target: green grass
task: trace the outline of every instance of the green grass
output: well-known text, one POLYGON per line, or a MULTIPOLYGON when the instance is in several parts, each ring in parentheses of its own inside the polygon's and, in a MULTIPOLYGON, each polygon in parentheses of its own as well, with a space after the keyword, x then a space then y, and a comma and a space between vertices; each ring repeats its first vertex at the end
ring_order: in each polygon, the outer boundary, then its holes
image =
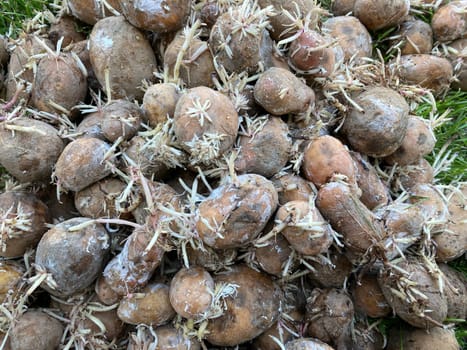
POLYGON ((21 30, 23 22, 27 19, 32 18, 36 15, 37 11, 41 11, 50 8, 51 0, 3 0, 0 9, 0 34, 8 34, 11 28, 11 36, 15 38, 21 30))

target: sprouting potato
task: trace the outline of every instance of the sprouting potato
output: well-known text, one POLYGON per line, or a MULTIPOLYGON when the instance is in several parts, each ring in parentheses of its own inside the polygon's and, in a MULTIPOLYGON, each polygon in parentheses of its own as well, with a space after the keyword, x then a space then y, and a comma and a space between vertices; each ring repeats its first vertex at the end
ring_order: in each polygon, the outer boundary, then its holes
POLYGON ((352 12, 353 11, 356 0, 334 0, 332 3, 332 13, 336 16, 343 16, 348 14, 352 12))
POLYGON ((397 44, 401 51, 401 55, 416 54, 427 54, 431 52, 433 44, 433 33, 430 25, 422 20, 414 19, 410 19, 403 22, 398 30, 393 36, 400 36, 400 38, 396 39, 397 44))
POLYGON ((323 288, 338 288, 342 287, 351 274, 353 266, 351 262, 342 254, 337 252, 330 248, 328 254, 329 258, 324 258, 323 256, 317 257, 316 261, 310 261, 309 264, 314 268, 310 272, 309 277, 313 284, 323 288))
POLYGON ((24 273, 24 268, 20 264, 13 261, 2 261, 0 264, 0 302, 4 302, 8 294, 13 293, 17 290, 18 286, 22 280, 22 277, 24 273))
POLYGON ((312 184, 301 177, 296 175, 290 174, 279 175, 281 176, 271 178, 278 193, 279 203, 281 205, 293 200, 297 200, 308 201, 313 194, 312 184))
POLYGON ((467 2, 464 0, 459 1, 451 1, 443 6, 439 7, 433 16, 431 23, 435 39, 441 42, 446 42, 467 37, 467 14, 466 12, 467 2))
POLYGON ((286 240, 282 234, 278 234, 269 241, 265 242, 261 247, 254 247, 254 255, 255 261, 260 265, 261 269, 270 274, 277 276, 281 276, 284 269, 284 266, 292 252, 291 248, 288 241, 286 240))
POLYGON ((141 124, 145 120, 142 109, 135 104, 125 100, 113 100, 102 108, 102 118, 101 129, 104 136, 109 142, 114 142, 120 138, 127 140, 135 136, 141 124))
POLYGON ((61 15, 58 19, 51 24, 49 31, 48 36, 54 45, 57 45, 57 43, 62 37, 62 47, 65 48, 71 44, 81 42, 79 41, 85 40, 85 36, 83 32, 78 31, 78 24, 74 17, 67 15, 61 15))
POLYGON ((356 0, 355 2, 353 11, 356 17, 370 30, 377 30, 397 25, 404 20, 404 18, 408 15, 410 7, 410 2, 407 0, 395 0, 391 1, 381 0, 356 0))
POLYGON ((148 122, 151 127, 156 127, 158 124, 166 121, 168 117, 173 117, 175 110, 176 104, 180 96, 175 84, 161 83, 152 85, 147 89, 144 95, 142 108, 145 112, 148 122))
POLYGON ((394 187, 401 187, 406 190, 409 190, 413 187, 418 184, 426 183, 429 184, 433 183, 434 177, 434 169, 427 160, 421 158, 418 162, 403 167, 399 167, 398 170, 397 175, 394 180, 394 187))
POLYGON ((118 15, 119 12, 121 12, 120 1, 118 0, 106 0, 106 3, 99 0, 69 0, 67 2, 68 8, 73 16, 77 18, 81 21, 88 24, 93 25, 100 19, 110 16, 114 15, 118 15))
POLYGON ((351 294, 356 311, 373 318, 377 318, 384 317, 390 314, 391 308, 387 302, 378 284, 376 275, 366 274, 356 280, 352 288, 351 294))

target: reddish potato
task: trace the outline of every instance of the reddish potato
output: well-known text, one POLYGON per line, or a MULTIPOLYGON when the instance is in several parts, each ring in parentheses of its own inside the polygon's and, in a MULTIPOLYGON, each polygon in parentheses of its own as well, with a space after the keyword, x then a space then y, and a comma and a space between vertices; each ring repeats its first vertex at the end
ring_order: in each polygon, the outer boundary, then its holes
POLYGON ((409 12, 410 6, 410 2, 407 0, 394 0, 389 2, 385 0, 356 0, 354 6, 354 14, 369 30, 377 30, 394 26, 402 22, 409 12))
POLYGON ((52 173, 53 168, 65 146, 56 129, 47 123, 25 117, 20 117, 12 120, 4 122, 0 124, 0 163, 7 171, 21 182, 49 181, 52 173))
POLYGON ((142 108, 145 112, 148 122, 151 127, 155 127, 159 124, 164 122, 170 117, 171 119, 174 115, 176 104, 180 96, 175 85, 166 83, 161 83, 152 85, 147 89, 144 95, 142 108))

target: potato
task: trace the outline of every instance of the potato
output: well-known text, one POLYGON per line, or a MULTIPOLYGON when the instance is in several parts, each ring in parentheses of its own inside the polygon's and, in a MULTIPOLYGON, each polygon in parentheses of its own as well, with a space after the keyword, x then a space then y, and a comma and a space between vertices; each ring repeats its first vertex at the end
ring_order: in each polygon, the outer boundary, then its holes
POLYGON ((417 162, 413 164, 398 168, 398 171, 394 182, 396 188, 401 187, 406 190, 409 190, 413 187, 418 184, 427 183, 433 183, 434 179, 434 170, 428 161, 422 158, 417 162))
POLYGON ((289 129, 286 123, 282 121, 279 117, 268 117, 266 121, 257 128, 253 130, 247 130, 247 135, 241 135, 237 142, 239 149, 237 158, 235 160, 235 170, 240 173, 252 173, 261 175, 268 178, 281 171, 286 165, 291 153, 292 145, 292 141, 289 135, 289 129), (275 147, 270 147, 272 143, 275 147))
POLYGON ((9 121, 5 121, 0 124, 0 163, 7 171, 21 182, 42 182, 49 181, 55 164, 65 146, 56 129, 50 125, 44 122, 25 117, 19 117, 9 121))
POLYGON ((436 260, 443 262, 451 261, 463 255, 467 250, 467 235, 465 234, 467 231, 467 211, 466 207, 467 195, 467 185, 460 186, 461 193, 457 192, 453 192, 450 200, 448 204, 448 209, 450 216, 445 231, 432 237, 433 240, 436 245, 436 260))
POLYGON ((292 250, 289 245, 289 243, 282 234, 277 234, 274 238, 266 242, 265 242, 264 246, 254 248, 254 256, 255 260, 263 271, 281 278, 284 269, 284 265, 288 260, 292 252, 292 250))
POLYGON ((404 327, 393 327, 389 330, 388 337, 388 343, 386 349, 389 350, 398 350, 402 349, 407 350, 430 349, 459 350, 460 347, 452 330, 439 327, 433 327, 428 330, 404 327))
POLYGON ((47 206, 33 193, 14 191, 8 191, 0 194, 0 207, 1 223, 0 256, 4 258, 11 258, 23 256, 26 251, 30 248, 34 248, 47 230, 47 224, 51 222, 50 212, 47 206))
POLYGON ((207 87, 196 87, 187 91, 187 93, 181 96, 177 103, 174 115, 174 132, 180 147, 190 154, 190 159, 193 164, 208 163, 213 161, 221 156, 232 147, 238 132, 238 115, 232 102, 224 95, 207 87))
POLYGON ((462 272, 458 271, 446 264, 439 264, 439 268, 442 272, 444 274, 445 284, 444 292, 446 293, 448 309, 447 317, 451 319, 465 319, 467 316, 467 304, 465 301, 467 297, 467 277, 462 272))
POLYGON ((64 328, 61 322, 38 309, 30 309, 23 314, 22 314, 18 320, 12 324, 9 334, 11 350, 47 350, 58 349, 61 342, 61 338, 64 331, 64 328))
POLYGON ((368 326, 366 321, 365 323, 356 321, 354 325, 353 335, 351 339, 351 349, 366 350, 379 350, 384 348, 386 342, 386 338, 376 326, 375 328, 372 324, 368 326))
POLYGON ((113 16, 101 20, 94 26, 89 38, 89 51, 92 67, 101 86, 107 89, 106 76, 108 80, 108 87, 111 91, 112 98, 127 98, 131 101, 134 99, 140 99, 145 95, 143 91, 139 89, 144 79, 151 80, 156 69, 156 57, 148 41, 142 32, 132 26, 121 16, 113 16))
POLYGON ((68 46, 73 43, 77 43, 81 41, 86 39, 85 34, 81 31, 77 30, 79 29, 78 24, 74 17, 66 15, 62 15, 53 22, 48 30, 48 37, 51 42, 56 46, 58 41, 63 37, 61 47, 64 48, 68 46))
POLYGON ((157 33, 161 33, 174 32, 181 28, 188 17, 190 12, 190 0, 172 0, 161 3, 149 3, 144 0, 120 0, 119 3, 122 9, 122 13, 131 24, 140 29, 157 33))
POLYGON ((69 296, 82 291, 93 283, 100 273, 109 253, 110 245, 110 240, 107 232, 101 224, 89 224, 83 228, 70 231, 74 227, 85 223, 90 219, 86 218, 72 218, 56 225, 45 233, 38 244, 36 252, 36 269, 38 273, 46 272, 51 274, 42 285, 50 294, 63 297, 69 296))
POLYGON ((5 302, 6 295, 12 294, 18 291, 19 284, 21 283, 24 272, 24 268, 19 264, 13 261, 0 261, 0 303, 5 302))
POLYGON ((279 208, 276 214, 276 223, 283 224, 287 224, 281 232, 294 249, 301 254, 308 255, 317 255, 326 252, 332 243, 334 234, 329 224, 323 218, 315 206, 308 202, 302 201, 290 201, 279 208))
POLYGON ((218 187, 198 207, 196 227, 198 234, 205 244, 216 249, 236 248, 247 244, 257 237, 275 211, 278 202, 277 194, 272 183, 260 175, 252 174, 239 175, 232 183, 218 187))
POLYGON ((334 350, 334 348, 333 348, 327 344, 317 339, 311 338, 300 338, 295 340, 294 340, 287 343, 285 347, 285 350, 334 350))
POLYGON ((218 275, 214 278, 216 283, 228 283, 237 285, 235 294, 225 299, 226 309, 223 315, 217 318, 209 320, 206 338, 211 344, 219 346, 233 346, 251 340, 266 330, 277 320, 281 296, 281 291, 273 281, 269 277, 243 265, 238 265, 233 267, 226 272, 218 275))
POLYGON ((135 325, 142 324, 149 324, 155 327, 162 325, 168 322, 176 315, 175 311, 171 305, 169 299, 169 288, 167 285, 160 283, 153 283, 148 285, 137 294, 131 295, 121 300, 118 309, 118 317, 126 323, 135 325))
POLYGON ((95 138, 79 138, 68 144, 60 155, 55 165, 55 176, 57 180, 57 184, 63 189, 77 192, 98 181, 106 177, 111 173, 115 160, 109 157, 108 159, 105 158, 106 154, 110 149, 110 145, 103 141, 95 138))
POLYGON ((328 253, 329 258, 319 257, 314 261, 310 261, 309 263, 313 268, 308 275, 313 284, 323 288, 341 288, 349 278, 353 268, 352 263, 347 258, 347 257, 339 252, 334 251, 331 246, 328 253))
POLYGON ((216 70, 214 66, 212 54, 206 42, 196 37, 188 37, 181 31, 170 43, 164 53, 164 65, 168 67, 169 75, 176 79, 180 78, 182 82, 187 88, 191 88, 199 86, 214 87, 214 81, 213 79, 216 75, 216 70), (180 52, 182 52, 181 61, 178 67, 177 62, 180 52), (188 40, 188 48, 183 47, 187 45, 188 40))
POLYGON ((292 73, 282 68, 277 68, 273 67, 262 73, 255 84, 254 93, 255 100, 260 105, 268 112, 278 116, 291 113, 296 114, 306 111, 310 106, 314 104, 315 96, 313 90, 306 85, 292 73))
POLYGON ((303 313, 299 312, 295 310, 293 310, 287 314, 291 317, 277 322, 272 326, 253 340, 251 350, 280 350, 282 349, 276 342, 272 337, 274 337, 281 341, 282 344, 286 344, 296 338, 296 335, 290 332, 298 333, 300 325, 303 321, 303 313))
POLYGON ((278 193, 279 204, 283 205, 289 201, 296 200, 308 201, 310 196, 314 195, 313 194, 312 184, 301 177, 297 175, 289 174, 280 175, 277 177, 273 177, 272 180, 276 189, 278 193))
POLYGON ((10 55, 7 49, 8 42, 6 38, 2 35, 0 33, 0 71, 7 68, 8 62, 10 58, 10 55))
POLYGON ((398 30, 394 34, 394 36, 399 36, 393 45, 397 45, 400 49, 401 55, 418 54, 428 54, 431 52, 433 44, 433 33, 430 25, 422 20, 412 18, 402 23, 401 24, 398 30))
POLYGON ((201 348, 199 341, 195 338, 190 338, 186 336, 181 328, 177 329, 172 326, 162 326, 150 331, 146 328, 138 328, 136 334, 130 334, 130 341, 126 350, 139 350, 154 347, 154 350, 200 350, 201 348))
POLYGON ((204 247, 204 250, 200 249, 196 249, 188 245, 186 250, 187 250, 188 261, 190 262, 190 265, 197 265, 202 267, 208 271, 212 272, 222 270, 223 268, 233 264, 237 256, 237 249, 215 250, 207 246, 204 247))
POLYGON ((209 42, 210 49, 218 64, 224 67, 228 73, 234 72, 239 73, 244 72, 251 73, 264 70, 271 67, 272 45, 273 43, 266 28, 268 24, 267 15, 271 12, 263 9, 258 9, 257 4, 247 2, 236 8, 232 8, 227 12, 220 15, 217 19, 210 33, 209 42))
POLYGON ((203 318, 207 313, 213 301, 214 290, 215 288, 213 279, 209 273, 201 267, 197 266, 193 266, 188 268, 183 268, 177 272, 171 281, 169 295, 171 304, 177 313, 178 314, 188 319, 196 319, 203 318))
POLYGON ((378 282, 387 301, 391 306, 397 315, 405 321, 415 327, 422 328, 429 328, 440 325, 446 317, 448 308, 446 295, 441 293, 438 279, 436 278, 436 274, 432 274, 421 258, 411 256, 407 256, 407 259, 398 261, 384 267, 380 272, 378 276, 378 282))
POLYGON ((121 138, 128 140, 135 136, 140 127, 141 124, 145 118, 142 109, 135 104, 125 100, 113 100, 102 108, 103 117, 101 127, 102 132, 106 139, 112 143, 121 138))
POLYGON ((371 210, 375 209, 376 207, 386 205, 390 199, 389 189, 388 188, 379 177, 375 168, 357 152, 349 152, 352 158, 356 167, 356 179, 358 188, 360 189, 362 193, 360 197, 360 201, 371 210))
POLYGON ((352 286, 351 290, 351 294, 354 305, 357 312, 372 318, 380 318, 388 316, 391 312, 391 308, 387 302, 378 284, 376 275, 366 274, 358 277, 352 286))
POLYGON ((98 20, 106 17, 114 15, 118 12, 121 12, 120 0, 106 0, 106 2, 99 0, 68 0, 67 2, 68 8, 73 16, 77 18, 81 21, 85 23, 90 25, 94 25, 98 20))
POLYGON ((401 145, 407 129, 408 121, 409 106, 403 97, 398 93, 391 89, 383 87, 371 87, 359 94, 354 100, 362 109, 352 108, 346 117, 343 126, 343 132, 347 138, 352 148, 364 154, 374 157, 384 157, 396 151, 401 145))
POLYGON ((176 104, 180 96, 178 91, 176 85, 167 83, 158 83, 150 86, 146 91, 143 98, 143 103, 142 107, 148 120, 148 124, 152 127, 156 127, 158 124, 163 123, 169 118, 167 117, 173 118, 175 110, 176 104))
POLYGON ((96 138, 105 141, 105 137, 102 130, 102 124, 104 120, 104 115, 100 109, 100 110, 87 114, 83 119, 78 125, 76 132, 80 137, 85 137, 96 138))
POLYGON ((120 299, 121 299, 119 294, 113 291, 110 286, 106 281, 102 274, 100 275, 96 281, 95 287, 94 291, 95 289, 96 296, 101 303, 107 305, 112 305, 118 303, 120 299))
POLYGON ((356 0, 334 0, 331 6, 331 10, 334 16, 344 16, 352 12, 353 12, 354 7, 356 0))
POLYGON ((341 182, 330 182, 322 187, 319 191, 316 200, 316 205, 321 213, 329 222, 335 231, 343 235, 343 242, 349 250, 359 255, 363 255, 370 248, 384 237, 384 232, 381 223, 376 219, 374 215, 352 192, 348 184, 341 182))
POLYGON ((100 86, 93 69, 92 66, 89 53, 88 41, 87 39, 76 43, 72 44, 63 50, 64 52, 68 52, 76 54, 79 58, 81 62, 84 66, 86 68, 87 74, 88 87, 94 91, 99 91, 100 86))
POLYGON ((309 322, 307 330, 307 335, 318 339, 327 343, 337 344, 350 335, 350 326, 353 320, 354 314, 354 307, 351 299, 342 291, 334 289, 323 290, 315 288, 307 300, 306 313, 305 319, 309 322))
POLYGON ((458 1, 451 1, 438 9, 433 16, 431 24, 433 30, 434 38, 441 42, 446 42, 467 37, 467 14, 465 10, 467 6, 467 1, 463 0, 458 1))
POLYGON ((56 56, 50 55, 43 58, 39 61, 35 78, 35 82, 32 91, 32 102, 33 106, 40 110, 51 113, 61 113, 64 108, 67 112, 74 106, 85 99, 87 92, 87 82, 86 77, 87 71, 83 70, 75 57, 68 53, 62 53, 56 56))
POLYGON ((418 85, 424 88, 432 90, 435 94, 439 94, 448 89, 450 85, 453 75, 453 69, 449 61, 445 58, 435 56, 427 54, 402 55, 399 62, 390 64, 390 69, 397 75, 398 75, 403 83, 414 85, 418 85))
POLYGON ((304 151, 303 157, 302 170, 306 179, 312 182, 317 186, 320 187, 329 182, 334 175, 339 174, 345 175, 352 186, 356 188, 356 166, 347 149, 339 140, 332 136, 328 135, 319 136, 310 142, 304 151))
POLYGON ((407 0, 394 0, 389 2, 384 0, 356 0, 354 6, 354 14, 368 29, 373 31, 394 26, 402 22, 409 12, 410 6, 410 2, 407 0))
POLYGON ((327 19, 323 24, 322 33, 336 39, 338 45, 342 48, 344 55, 344 60, 349 61, 354 55, 356 58, 365 57, 371 57, 372 53, 372 40, 368 31, 365 27, 356 17, 350 16, 340 16, 327 19))
POLYGON ((465 53, 467 49, 467 38, 459 39, 453 42, 449 45, 450 49, 455 49, 456 53, 449 55, 448 58, 453 66, 456 80, 453 80, 451 86, 455 89, 459 89, 463 91, 467 91, 467 58, 465 57, 465 53))

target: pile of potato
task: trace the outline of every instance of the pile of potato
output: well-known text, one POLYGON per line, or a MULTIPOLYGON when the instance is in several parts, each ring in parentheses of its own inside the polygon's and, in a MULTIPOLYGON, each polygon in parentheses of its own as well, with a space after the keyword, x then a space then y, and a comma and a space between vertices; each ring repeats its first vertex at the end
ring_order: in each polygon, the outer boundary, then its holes
POLYGON ((0 164, 6 170, 4 190, 0 195, 0 348, 14 350, 91 349, 255 349, 259 350, 358 349, 459 349, 451 323, 467 318, 467 278, 445 263, 465 256, 467 248, 466 205, 467 185, 439 186, 434 179, 442 164, 435 168, 423 158, 432 153, 436 141, 433 131, 440 118, 422 119, 414 112, 419 103, 441 98, 450 89, 467 89, 467 1, 334 0, 329 8, 313 0, 164 0, 70 0, 55 18, 37 16, 18 39, 0 38, 0 69, 4 103, 0 107, 0 164), (389 28, 395 29, 384 45, 393 54, 387 63, 372 39, 389 28), (385 333, 380 326, 396 315, 401 319, 385 333), (417 14, 435 10, 431 24, 418 19, 417 14))

